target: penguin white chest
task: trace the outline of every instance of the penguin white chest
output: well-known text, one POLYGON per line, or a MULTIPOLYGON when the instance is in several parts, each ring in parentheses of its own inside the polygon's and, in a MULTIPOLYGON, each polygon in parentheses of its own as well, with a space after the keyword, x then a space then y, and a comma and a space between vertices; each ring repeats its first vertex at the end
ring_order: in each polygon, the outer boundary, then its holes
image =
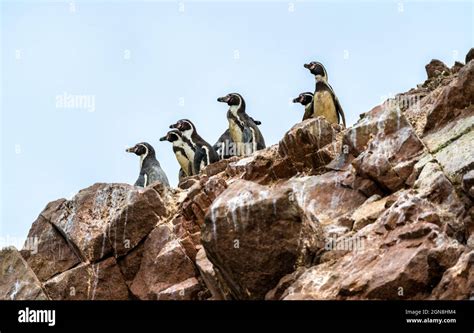
POLYGON ((313 105, 314 113, 314 117, 322 116, 326 118, 326 120, 332 123, 338 123, 337 115, 335 106, 332 94, 326 90, 321 92, 317 92, 314 96, 313 105))

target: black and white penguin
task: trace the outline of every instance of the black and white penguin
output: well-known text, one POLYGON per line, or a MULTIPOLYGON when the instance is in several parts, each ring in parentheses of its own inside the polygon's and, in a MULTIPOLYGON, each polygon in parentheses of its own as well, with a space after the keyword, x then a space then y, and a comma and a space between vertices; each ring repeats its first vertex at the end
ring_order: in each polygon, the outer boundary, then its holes
POLYGON ((194 158, 195 152, 195 148, 183 139, 183 135, 178 129, 173 129, 167 133, 164 137, 160 138, 160 141, 168 141, 172 143, 173 151, 178 162, 181 167, 179 177, 180 179, 186 176, 190 176, 194 174, 192 165, 194 158))
POLYGON ((181 119, 176 123, 170 126, 170 128, 174 128, 179 130, 182 134, 182 139, 196 149, 195 150, 194 158, 192 163, 192 167, 194 174, 198 174, 204 167, 215 162, 219 160, 218 156, 213 147, 207 142, 198 134, 195 126, 190 120, 186 119, 181 119))
POLYGON ((305 113, 304 111, 303 121, 310 118, 314 117, 313 106, 312 102, 313 100, 313 93, 311 92, 306 92, 299 94, 299 96, 294 99, 293 98, 293 103, 299 103, 305 107, 305 113))
POLYGON ((316 87, 314 92, 312 106, 313 104, 313 113, 315 117, 324 116, 329 122, 338 124, 342 118, 343 126, 346 126, 345 115, 337 97, 328 82, 328 77, 325 67, 320 63, 314 61, 308 64, 304 64, 305 68, 309 69, 311 73, 315 76, 316 82, 316 87))
MULTIPOLYGON (((219 138, 213 146, 214 150, 215 150, 219 157, 219 159, 226 159, 231 157, 235 155, 235 153, 232 149, 232 147, 234 143, 230 135, 230 131, 228 127, 225 131, 219 138)), ((261 122, 250 117, 256 125, 261 125, 261 122)))
POLYGON ((223 97, 219 97, 216 101, 227 103, 229 106, 227 117, 229 125, 229 134, 233 141, 237 146, 237 155, 242 156, 250 154, 258 150, 265 148, 265 142, 263 136, 254 120, 246 113, 246 107, 244 99, 240 94, 235 93, 231 93, 223 97))
POLYGON ((140 157, 140 171, 139 176, 137 180, 134 185, 136 186, 145 187, 159 180, 165 186, 169 187, 169 182, 167 177, 165 173, 162 169, 156 157, 154 148, 149 144, 145 142, 137 144, 133 147, 126 149, 126 152, 133 153, 140 157))

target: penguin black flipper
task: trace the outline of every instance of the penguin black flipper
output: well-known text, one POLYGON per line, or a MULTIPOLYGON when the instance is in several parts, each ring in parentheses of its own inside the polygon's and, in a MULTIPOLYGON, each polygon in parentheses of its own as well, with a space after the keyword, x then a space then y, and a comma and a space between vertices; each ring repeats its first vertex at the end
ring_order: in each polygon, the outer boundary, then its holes
POLYGON ((208 165, 207 156, 203 148, 198 147, 195 152, 193 165, 194 167, 194 171, 193 169, 194 174, 199 174, 199 173, 201 169, 201 164, 208 165))
POLYGON ((305 110, 304 115, 302 121, 309 119, 313 117, 313 104, 312 102, 307 106, 305 106, 305 110))
POLYGON ((145 182, 146 181, 145 177, 146 178, 144 173, 140 173, 138 178, 135 183, 134 186, 143 187, 147 186, 146 185, 145 182))
POLYGON ((243 136, 243 142, 246 143, 252 143, 253 141, 253 137, 251 129, 249 127, 245 127, 242 132, 243 133, 242 138, 243 136))
POLYGON ((149 185, 154 182, 159 181, 164 185, 168 187, 169 187, 169 183, 168 179, 166 175, 162 169, 159 163, 157 163, 151 167, 147 172, 147 176, 146 181, 147 179, 147 184, 145 185, 149 185))
POLYGON ((330 86, 328 82, 327 85, 329 88, 333 97, 337 115, 339 123, 342 118, 342 122, 344 126, 345 128, 346 126, 346 122, 344 112, 340 103, 331 86, 330 86))
POLYGON ((341 119, 342 117, 342 122, 345 128, 346 126, 346 122, 344 113, 342 108, 337 97, 335 97, 336 110, 338 115, 338 120, 340 115, 341 119))
POLYGON ((180 181, 186 177, 187 177, 186 173, 184 172, 182 168, 179 169, 178 177, 179 181, 180 181))

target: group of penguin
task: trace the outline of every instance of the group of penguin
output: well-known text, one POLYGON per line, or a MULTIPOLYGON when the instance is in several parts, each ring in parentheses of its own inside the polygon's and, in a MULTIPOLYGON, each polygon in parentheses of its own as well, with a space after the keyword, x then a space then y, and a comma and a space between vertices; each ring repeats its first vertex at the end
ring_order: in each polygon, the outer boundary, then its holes
MULTIPOLYGON (((189 119, 182 119, 169 126, 171 130, 159 140, 170 142, 177 160, 180 166, 179 179, 198 174, 202 169, 208 165, 233 156, 244 156, 266 147, 264 139, 258 127, 262 123, 254 119, 246 113, 246 105, 242 96, 237 93, 231 93, 223 97, 219 97, 216 101, 228 104, 227 118, 229 126, 213 146, 204 140, 198 133, 194 124, 189 119)), ((302 104, 305 108, 303 120, 321 116, 331 123, 339 124, 342 119, 343 126, 346 126, 344 113, 338 99, 328 81, 327 71, 321 63, 315 61, 303 65, 314 75, 316 82, 314 93, 308 92, 301 93, 292 102, 302 104)), ((143 142, 125 150, 140 157, 140 174, 134 186, 145 187, 157 181, 169 187, 169 182, 167 177, 156 157, 154 148, 148 143, 143 142)))

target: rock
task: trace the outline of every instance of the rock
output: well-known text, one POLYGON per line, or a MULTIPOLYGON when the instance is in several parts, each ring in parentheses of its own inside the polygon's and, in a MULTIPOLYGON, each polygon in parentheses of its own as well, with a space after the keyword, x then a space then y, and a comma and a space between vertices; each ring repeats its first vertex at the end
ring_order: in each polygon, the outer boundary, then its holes
POLYGON ((352 212, 356 210, 367 198, 367 194, 372 191, 364 192, 366 188, 360 188, 367 185, 360 178, 355 175, 355 170, 351 169, 346 171, 334 171, 319 175, 290 179, 284 186, 290 187, 294 197, 301 208, 304 216, 309 221, 314 220, 323 225, 330 223, 337 218, 352 212))
POLYGON ((158 295, 167 289, 197 275, 193 263, 186 254, 179 241, 174 235, 169 225, 159 225, 153 230, 145 241, 142 258, 139 271, 137 272, 129 290, 140 299, 154 300, 158 299, 158 295))
POLYGON ((433 107, 442 93, 445 86, 443 84, 448 82, 441 81, 437 83, 429 88, 426 88, 426 92, 422 94, 416 94, 416 92, 413 96, 410 92, 403 94, 403 99, 408 101, 408 106, 403 112, 404 116, 409 122, 419 137, 422 137, 425 131, 425 127, 427 122, 427 118, 433 107))
POLYGON ((388 197, 384 198, 376 201, 365 203, 361 206, 352 214, 352 218, 354 222, 353 225, 353 230, 357 231, 361 229, 367 225, 373 223, 385 210, 388 197))
MULTIPOLYGON (((413 171, 414 166, 424 152, 423 144, 418 138, 411 127, 407 124, 406 120, 401 120, 400 124, 406 124, 402 127, 398 126, 398 130, 390 134, 386 134, 386 132, 381 130, 368 142, 367 147, 352 163, 358 172, 363 176, 377 181, 378 184, 389 191, 394 192, 404 186, 406 181, 413 171)), ((397 114, 398 110, 386 112, 397 114)), ((396 116, 387 116, 389 120, 396 116)))
MULTIPOLYGON (((265 297, 266 300, 278 300, 282 298, 282 296, 293 283, 304 273, 305 269, 303 268, 299 268, 294 272, 290 274, 285 276, 281 279, 276 287, 268 292, 265 297)), ((289 290, 288 293, 291 294, 293 293, 292 290, 289 290)))
POLYGON ((307 234, 304 241, 300 240, 300 234, 304 227, 300 208, 292 197, 290 188, 284 187, 270 188, 246 181, 241 180, 235 182, 214 201, 210 211, 206 216, 202 237, 202 242, 209 259, 222 276, 233 297, 239 299, 263 299, 267 291, 276 285, 281 277, 291 272, 303 255, 309 252, 315 252, 320 244, 319 233, 317 229, 307 234))
POLYGON ((192 277, 182 282, 177 284, 176 284, 160 292, 157 296, 157 300, 194 300, 198 299, 198 293, 202 290, 202 286, 196 278, 192 277))
POLYGON ((465 59, 465 63, 468 64, 473 58, 474 60, 474 48, 471 48, 466 55, 465 59))
POLYGON ((466 300, 474 298, 474 250, 463 254, 459 259, 456 264, 447 270, 443 275, 442 279, 433 291, 432 298, 446 300, 466 300))
POLYGON ((472 114, 461 118, 458 118, 448 123, 444 126, 440 128, 436 131, 428 134, 423 137, 422 140, 425 144, 430 152, 433 154, 438 152, 442 149, 446 147, 464 135, 474 130, 474 108, 472 108, 472 114))
POLYGON ((463 188, 473 199, 474 197, 474 170, 472 170, 468 172, 463 176, 463 183, 462 181, 463 187, 463 188))
POLYGON ((429 228, 432 232, 417 232, 418 229, 424 230, 427 225, 405 224, 385 236, 373 234, 377 227, 378 222, 361 230, 353 236, 365 238, 364 244, 349 252, 338 260, 325 262, 307 269, 285 291, 279 299, 407 299, 424 299, 429 297, 431 291, 441 278, 443 271, 449 268, 456 260, 462 251, 462 246, 440 232, 436 224, 429 228), (409 234, 413 235, 410 237, 403 236, 409 234))
POLYGON ((451 68, 450 70, 452 74, 455 74, 459 72, 460 70, 464 65, 463 63, 456 61, 455 62, 455 63, 451 68))
POLYGON ((432 109, 427 116, 427 120, 424 132, 426 133, 440 127, 453 120, 459 117, 462 117, 468 113, 472 112, 472 107, 470 107, 474 98, 474 63, 468 63, 461 69, 457 75, 457 78, 453 79, 447 86, 443 87, 443 89, 432 109))
POLYGON ((451 73, 449 68, 441 61, 436 59, 432 59, 430 63, 425 66, 425 67, 427 73, 428 79, 430 79, 440 75, 448 75, 451 73))
POLYGON ((55 275, 63 272, 75 266, 80 263, 80 259, 62 236, 49 221, 51 216, 51 212, 56 210, 66 201, 62 199, 49 203, 33 224, 28 234, 28 239, 21 253, 29 266, 33 270, 40 281, 45 281, 55 275), (30 248, 32 243, 35 248, 30 248))
POLYGON ((454 187, 445 175, 444 171, 437 162, 429 162, 424 166, 415 183, 413 188, 417 189, 422 198, 426 198, 436 205, 443 211, 442 215, 446 216, 446 221, 452 221, 456 219, 461 219, 465 214, 465 210, 463 202, 460 199, 454 187))
POLYGON ((165 221, 168 215, 166 204, 162 199, 159 193, 153 188, 148 187, 143 190, 134 191, 127 195, 127 204, 110 222, 108 229, 108 239, 113 249, 114 255, 118 257, 126 254, 145 238, 158 223, 165 221))
POLYGON ((251 156, 240 159, 229 164, 226 170, 226 174, 230 177, 254 181, 263 184, 267 184, 273 181, 284 178, 288 178, 294 175, 297 171, 291 164, 287 158, 282 158, 279 154, 278 149, 278 145, 274 145, 258 151, 251 156))
POLYGON ((51 222, 68 241, 80 256, 82 260, 95 262, 113 253, 117 256, 124 255, 138 244, 166 214, 166 209, 158 193, 151 186, 143 189, 123 184, 96 184, 81 191, 70 201, 66 201, 51 214, 51 222))
POLYGON ((452 183, 461 184, 463 175, 466 172, 474 168, 474 129, 453 142, 452 143, 435 154, 435 157, 442 167, 445 173, 452 183))
POLYGON ((128 290, 120 270, 114 258, 111 257, 99 262, 90 264, 83 263, 76 267, 53 277, 44 283, 44 287, 51 299, 56 300, 124 300, 128 299, 128 290))
POLYGON ((199 270, 201 276, 206 286, 212 294, 212 300, 221 300, 230 299, 230 297, 223 287, 219 280, 212 264, 208 259, 205 251, 202 247, 198 252, 196 258, 196 265, 199 270))
POLYGON ((287 158, 296 170, 300 172, 309 169, 313 169, 326 164, 330 161, 325 157, 324 151, 318 153, 319 150, 333 142, 341 128, 337 125, 333 125, 325 120, 323 117, 319 117, 306 120, 297 124, 285 134, 278 146, 278 151, 281 157, 287 158))
POLYGON ((41 283, 21 255, 19 251, 12 247, 11 247, 0 250, 0 300, 46 300, 49 298, 43 290, 41 283))
POLYGON ((238 160, 239 158, 235 156, 228 159, 224 159, 220 160, 217 162, 210 164, 201 171, 209 177, 216 175, 221 172, 224 172, 229 164, 230 163, 238 160))
POLYGON ((136 275, 140 268, 141 261, 143 256, 143 249, 144 247, 142 242, 126 255, 121 257, 117 259, 117 263, 120 269, 126 283, 128 287, 130 287, 136 275))
POLYGON ((389 103, 385 103, 374 108, 370 111, 362 115, 360 120, 352 127, 346 130, 343 139, 343 144, 347 145, 349 151, 353 156, 357 156, 367 149, 368 144, 373 138, 378 136, 381 139, 397 132, 401 129, 409 126, 409 123, 399 110, 398 105, 393 105, 389 103))

